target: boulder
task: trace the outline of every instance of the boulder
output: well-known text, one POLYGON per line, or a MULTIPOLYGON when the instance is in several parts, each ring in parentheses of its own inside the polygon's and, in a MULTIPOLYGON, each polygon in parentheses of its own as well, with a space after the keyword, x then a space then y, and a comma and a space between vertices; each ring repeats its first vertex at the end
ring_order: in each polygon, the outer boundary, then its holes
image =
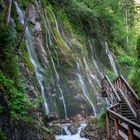
POLYGON ((68 126, 68 128, 72 135, 76 134, 78 132, 78 128, 81 126, 78 124, 72 124, 68 126))

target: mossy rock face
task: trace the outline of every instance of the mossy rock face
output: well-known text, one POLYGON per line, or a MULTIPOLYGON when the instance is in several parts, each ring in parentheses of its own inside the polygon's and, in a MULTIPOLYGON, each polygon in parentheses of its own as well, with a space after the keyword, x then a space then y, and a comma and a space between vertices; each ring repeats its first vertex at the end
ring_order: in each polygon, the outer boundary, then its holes
POLYGON ((63 131, 61 127, 57 125, 54 125, 51 127, 53 134, 57 135, 61 135, 64 130, 63 131))

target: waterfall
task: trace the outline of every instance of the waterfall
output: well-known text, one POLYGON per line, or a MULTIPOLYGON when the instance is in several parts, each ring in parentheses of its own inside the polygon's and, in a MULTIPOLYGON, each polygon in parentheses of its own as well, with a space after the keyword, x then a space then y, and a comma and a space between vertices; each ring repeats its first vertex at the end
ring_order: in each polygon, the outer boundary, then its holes
POLYGON ((82 138, 81 139, 80 134, 81 130, 85 128, 86 126, 86 124, 82 123, 84 124, 80 124, 80 126, 77 130, 77 134, 73 135, 72 135, 68 129, 69 124, 64 124, 59 126, 64 129, 67 135, 57 135, 55 136, 56 140, 88 140, 90 139, 82 138))
MULTIPOLYGON (((98 84, 99 87, 101 87, 101 85, 99 79, 94 75, 91 72, 89 68, 88 64, 85 58, 83 60, 85 66, 85 69, 86 69, 86 74, 87 74, 88 80, 91 85, 93 87, 94 90, 95 88, 92 82, 91 77, 98 84)), ((97 92, 96 92, 97 93, 97 92)), ((97 95, 97 94, 96 95, 97 95)))
MULTIPOLYGON (((61 99, 63 104, 65 116, 65 120, 66 119, 68 118, 67 113, 66 104, 62 89, 60 86, 60 78, 55 65, 54 61, 52 57, 51 52, 48 46, 47 44, 47 46, 48 50, 50 54, 52 64, 54 69, 56 80, 57 86, 59 90, 61 95, 61 99)), ((47 27, 47 23, 45 24, 46 26, 45 25, 46 29, 46 33, 47 31, 46 35, 46 37, 48 32, 48 34, 49 45, 51 46, 52 44, 50 37, 50 33, 47 27)), ((58 58, 57 61, 58 62, 59 62, 58 58)), ((46 38, 47 40, 47 37, 46 38)))
MULTIPOLYGON (((35 57, 34 50, 34 46, 32 42, 33 40, 32 41, 32 36, 29 30, 28 26, 26 26, 25 33, 25 40, 29 55, 30 60, 31 62, 34 67, 35 73, 40 87, 42 96, 43 98, 45 109, 47 115, 49 112, 49 108, 45 98, 45 93, 43 83, 43 78, 41 70, 41 67, 36 61, 37 58, 35 57)), ((18 5, 17 1, 16 3, 15 1, 16 10, 18 14, 20 22, 24 25, 24 14, 18 5)))
MULTIPOLYGON (((46 47, 49 53, 52 65, 54 70, 56 81, 57 86, 59 90, 61 96, 60 100, 61 98, 63 105, 64 109, 65 119, 69 118, 67 116, 67 111, 66 104, 64 96, 62 89, 60 85, 60 77, 58 73, 53 59, 52 54, 50 50, 49 45, 51 48, 52 44, 51 37, 50 33, 51 34, 47 26, 47 25, 50 26, 48 19, 45 19, 48 17, 43 17, 45 16, 41 15, 41 11, 39 11, 40 8, 37 1, 36 0, 36 4, 38 8, 38 11, 40 15, 41 16, 44 23, 44 24, 46 31, 46 47)), ((58 57, 58 53, 57 55, 57 59, 58 67, 60 67, 58 57)), ((58 27, 57 20, 56 22, 55 20, 56 24, 57 29, 58 27)))
POLYGON ((57 32, 61 40, 65 45, 66 48, 69 49, 71 49, 69 47, 62 37, 59 30, 58 23, 56 19, 56 17, 53 11, 48 7, 51 12, 54 19, 57 32))
MULTIPOLYGON (((91 41, 90 40, 87 41, 89 42, 89 46, 90 46, 91 52, 92 53, 92 61, 98 72, 99 73, 102 79, 104 76, 101 70, 100 69, 97 61, 96 61, 97 58, 95 57, 94 53, 97 53, 93 51, 93 47, 95 47, 95 46, 92 46, 91 41)), ((94 45, 95 45, 95 44, 94 45)))
POLYGON ((62 101, 63 103, 65 116, 66 120, 67 118, 67 112, 66 105, 64 97, 63 92, 61 88, 59 82, 60 84, 60 78, 55 66, 54 62, 51 56, 51 60, 54 68, 55 74, 56 76, 57 86, 60 92, 62 101))
POLYGON ((92 102, 88 96, 88 92, 85 84, 83 78, 81 74, 80 66, 78 62, 76 60, 77 68, 77 73, 78 79, 82 89, 84 95, 92 107, 94 115, 96 116, 96 114, 97 116, 95 107, 92 102))
POLYGON ((108 44, 109 43, 105 42, 105 50, 108 57, 110 61, 110 63, 113 69, 116 76, 120 75, 117 73, 119 73, 116 66, 112 53, 109 49, 108 44))
POLYGON ((85 66, 86 70, 89 75, 88 76, 89 78, 88 78, 90 82, 92 84, 92 88, 93 86, 91 79, 91 78, 97 83, 100 88, 101 86, 101 84, 99 80, 96 75, 93 75, 89 68, 88 64, 85 58, 83 59, 85 66), (90 76, 91 77, 89 77, 89 76, 90 76))
MULTIPOLYGON (((101 85, 99 79, 95 76, 97 75, 93 75, 89 68, 89 66, 85 58, 83 60, 85 67, 86 73, 88 80, 88 81, 92 88, 95 94, 94 97, 95 95, 94 99, 95 97, 97 102, 96 104, 94 102, 95 105, 98 105, 98 106, 96 106, 96 110, 99 108, 99 105, 103 104, 105 105, 106 104, 106 100, 105 102, 101 96, 98 91, 97 91, 95 86, 99 85, 97 86, 101 88, 101 85), (94 80, 96 83, 93 83, 94 80), (93 78, 93 82, 92 80, 93 78)), ((101 107, 103 107, 102 105, 101 107)))

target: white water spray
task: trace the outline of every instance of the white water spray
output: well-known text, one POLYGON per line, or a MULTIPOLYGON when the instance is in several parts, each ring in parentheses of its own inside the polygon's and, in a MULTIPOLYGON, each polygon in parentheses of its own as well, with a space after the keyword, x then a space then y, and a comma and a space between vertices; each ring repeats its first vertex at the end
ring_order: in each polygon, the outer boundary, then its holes
POLYGON ((62 127, 65 131, 67 135, 57 135, 55 136, 56 140, 88 140, 90 139, 82 138, 81 139, 80 134, 81 130, 85 128, 86 126, 86 124, 82 123, 84 124, 80 124, 80 126, 77 130, 77 134, 73 135, 72 135, 68 129, 68 124, 63 124, 59 126, 62 127))

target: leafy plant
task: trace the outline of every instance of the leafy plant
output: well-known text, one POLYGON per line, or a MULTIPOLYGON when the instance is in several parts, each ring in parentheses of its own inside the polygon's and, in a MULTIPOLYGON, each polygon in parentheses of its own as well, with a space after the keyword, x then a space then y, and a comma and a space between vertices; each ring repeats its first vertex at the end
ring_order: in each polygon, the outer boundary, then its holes
POLYGON ((4 76, 1 70, 0 73, 0 90, 3 94, 4 92, 4 98, 6 102, 8 105, 9 111, 10 109, 10 114, 13 120, 19 120, 21 119, 25 121, 31 120, 30 115, 29 117, 28 111, 31 107, 32 104, 30 102, 23 92, 18 89, 17 88, 14 84, 14 82, 13 81, 6 78, 5 75, 4 76))
POLYGON ((99 121, 97 125, 97 128, 104 128, 105 124, 106 113, 104 112, 102 112, 99 116, 99 121))

